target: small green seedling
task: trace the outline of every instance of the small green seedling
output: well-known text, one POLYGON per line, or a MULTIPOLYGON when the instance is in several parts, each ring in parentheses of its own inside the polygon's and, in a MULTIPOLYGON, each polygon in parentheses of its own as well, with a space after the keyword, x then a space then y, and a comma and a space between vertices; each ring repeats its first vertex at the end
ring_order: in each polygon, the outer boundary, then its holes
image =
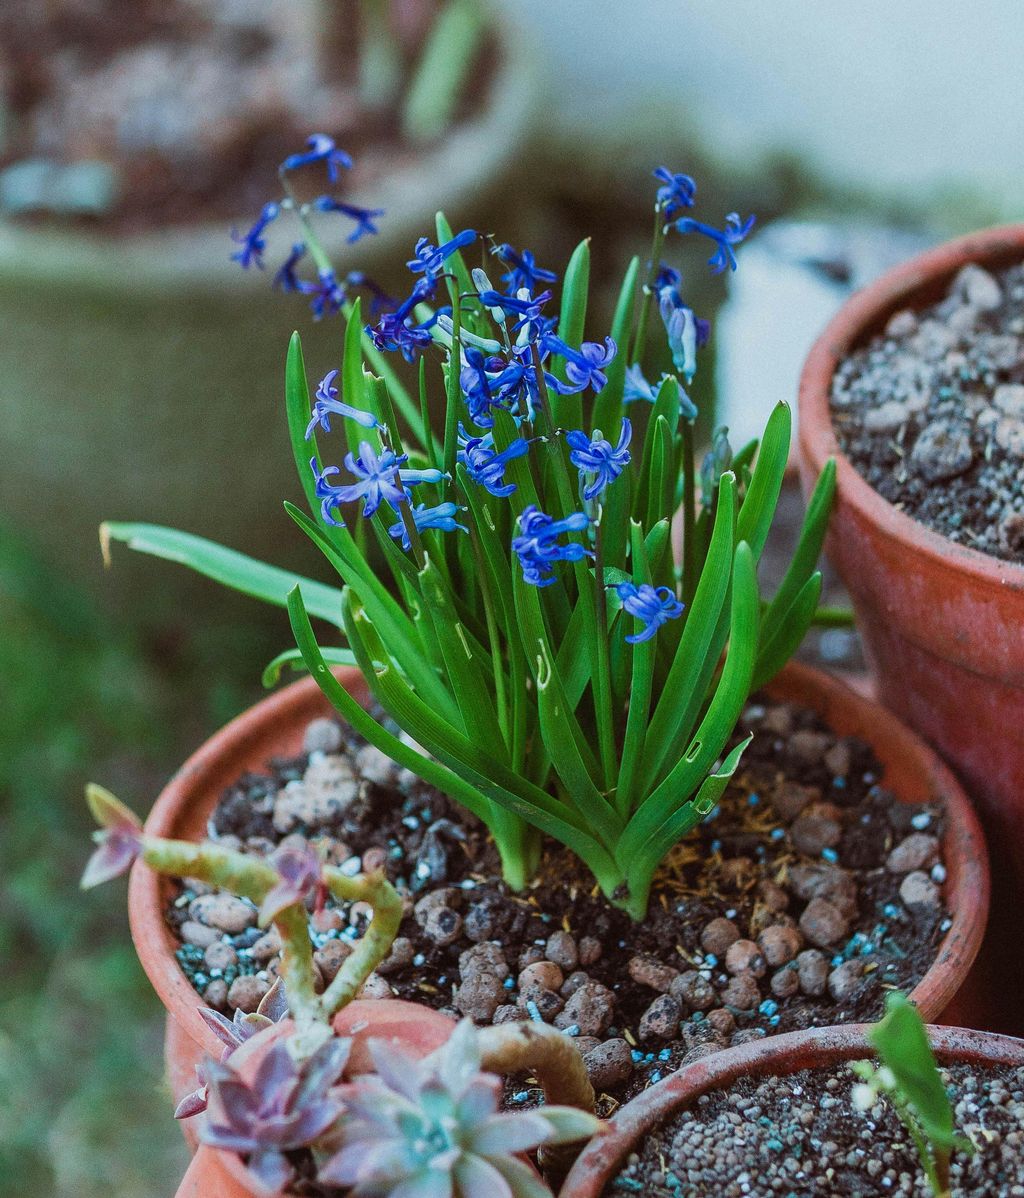
POLYGON ((927 1037, 924 1021, 916 1008, 903 993, 893 992, 888 995, 885 1016, 868 1031, 867 1038, 876 1050, 880 1064, 865 1060, 856 1062, 851 1066, 861 1081, 853 1090, 852 1101, 859 1110, 869 1110, 883 1094, 891 1103, 913 1140, 931 1189, 936 1198, 948 1198, 950 1191, 950 1161, 953 1150, 973 1153, 971 1142, 956 1134, 952 1106, 927 1037))

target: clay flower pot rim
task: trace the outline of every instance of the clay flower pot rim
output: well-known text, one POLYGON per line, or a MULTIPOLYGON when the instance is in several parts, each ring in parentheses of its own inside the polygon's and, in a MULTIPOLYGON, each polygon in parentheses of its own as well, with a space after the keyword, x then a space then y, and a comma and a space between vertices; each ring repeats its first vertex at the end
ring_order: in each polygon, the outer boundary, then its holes
MULTIPOLYGON (((558 1198, 598 1198, 638 1141, 664 1119, 710 1091, 726 1088, 739 1078, 786 1074, 875 1055, 866 1038, 867 1024, 799 1030, 748 1043, 706 1056, 681 1069, 627 1103, 589 1144, 570 1171, 558 1198)), ((929 1026, 929 1038, 941 1063, 963 1062, 970 1064, 1024 1066, 1024 1039, 954 1027, 929 1026)))
POLYGON ((831 456, 836 459, 838 491, 860 519, 878 527, 886 538, 903 546, 909 554, 922 555, 971 578, 975 586, 1024 591, 1024 568, 952 541, 891 505, 866 481, 840 449, 833 427, 829 403, 832 378, 839 364, 853 350, 882 329, 890 316, 904 308, 920 308, 942 297, 943 289, 964 265, 972 262, 997 269, 1024 260, 1024 223, 999 226, 951 240, 892 269, 851 297, 827 326, 813 346, 802 371, 799 389, 799 448, 810 474, 817 475, 831 456))
MULTIPOLYGON (((532 130, 540 102, 539 63, 534 44, 518 33, 516 22, 500 4, 489 7, 490 27, 497 45, 496 64, 486 90, 483 108, 456 124, 436 142, 413 150, 410 164, 385 177, 368 192, 354 192, 344 198, 351 203, 385 210, 379 234, 346 246, 343 233, 325 236, 326 244, 337 249, 345 269, 394 258, 403 262, 415 238, 433 231, 434 210, 425 210, 425 202, 446 209, 454 221, 460 210, 500 186, 532 130)), ((230 258, 229 221, 220 220, 189 227, 124 236, 27 227, 15 221, 0 220, 0 272, 15 271, 22 277, 66 284, 79 280, 120 293, 125 285, 123 270, 130 263, 132 293, 180 290, 187 294, 236 293, 246 287, 269 286, 269 272, 250 271, 248 279, 230 258)), ((257 213, 238 213, 237 225, 245 226, 257 213)), ((269 199, 277 184, 272 172, 267 181, 269 199)))
MULTIPOLYGON (((876 751, 890 759, 887 773, 898 768, 915 780, 915 793, 905 796, 916 802, 940 796, 947 805, 946 833, 943 844, 952 921, 927 972, 911 994, 928 1019, 937 1018, 955 995, 977 953, 988 916, 990 881, 985 843, 974 810, 951 772, 919 738, 876 704, 856 694, 834 678, 797 663, 790 663, 768 689, 780 701, 802 702, 820 711, 841 734, 856 734, 876 743, 876 751)), ((314 679, 305 678, 254 705, 217 733, 189 758, 160 794, 145 823, 150 835, 181 836, 181 822, 203 794, 214 803, 222 790, 244 772, 291 745, 299 745, 306 722, 330 712, 314 679)), ((196 1013, 202 1001, 188 981, 173 954, 176 944, 163 918, 169 883, 138 862, 131 872, 129 887, 129 920, 137 953, 171 1020, 204 1052, 219 1053, 219 1044, 196 1013)), ((366 697, 366 686, 358 670, 342 667, 335 670, 336 677, 357 697, 366 697)))

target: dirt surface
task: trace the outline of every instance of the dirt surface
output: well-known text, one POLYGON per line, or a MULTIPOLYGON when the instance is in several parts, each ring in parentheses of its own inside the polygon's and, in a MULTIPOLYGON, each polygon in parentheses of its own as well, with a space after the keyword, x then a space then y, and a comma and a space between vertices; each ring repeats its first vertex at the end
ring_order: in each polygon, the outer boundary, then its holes
POLYGON ((952 541, 1008 561, 1024 565, 1024 267, 1016 266, 996 276, 972 264, 959 273, 943 301, 919 312, 905 310, 893 315, 885 330, 841 363, 832 383, 831 411, 840 446, 867 481, 889 502, 952 541))
MULTIPOLYGON (((744 1039, 803 1027, 877 1018, 886 987, 911 988, 930 966, 948 920, 941 902, 941 811, 902 805, 877 784, 878 766, 866 745, 832 736, 807 710, 751 703, 743 722, 757 734, 717 813, 671 853, 656 883, 647 918, 636 924, 602 897, 581 865, 556 845, 549 846, 538 878, 524 894, 511 894, 499 877, 496 855, 482 828, 437 793, 327 720, 311 725, 306 739, 313 753, 245 778, 224 795, 210 824, 211 835, 230 846, 265 853, 289 834, 320 840, 332 860, 353 871, 383 863, 395 884, 408 895, 407 913, 391 956, 368 981, 368 994, 407 998, 484 1023, 521 1018, 543 1018, 576 1037, 607 1110, 684 1062, 744 1039)), ((255 910, 236 906, 222 919, 201 886, 189 886, 176 899, 167 916, 183 941, 178 960, 206 1002, 225 1010, 254 1007, 277 970, 275 937, 255 927, 255 910)), ((318 914, 313 935, 317 962, 328 978, 365 927, 366 914, 343 907, 318 914)), ((512 1104, 534 1101, 527 1083, 509 1091, 512 1104)))
MULTIPOLYGON (((701 1097, 694 1106, 668 1120, 644 1141, 604 1193, 619 1198, 641 1193, 652 1198, 692 1198, 712 1194, 719 1198, 754 1198, 765 1195, 865 1198, 876 1195, 912 1195, 923 1198, 931 1194, 912 1141, 890 1105, 883 1100, 864 1113, 853 1107, 849 1096, 857 1080, 847 1066, 829 1070, 806 1070, 782 1078, 744 1079, 729 1089, 701 1097)), ((958 1064, 943 1072, 954 1098, 958 1130, 975 1145, 976 1154, 955 1153, 951 1168, 952 1198, 1010 1198, 1024 1193, 1024 1069, 979 1070, 958 1064)))

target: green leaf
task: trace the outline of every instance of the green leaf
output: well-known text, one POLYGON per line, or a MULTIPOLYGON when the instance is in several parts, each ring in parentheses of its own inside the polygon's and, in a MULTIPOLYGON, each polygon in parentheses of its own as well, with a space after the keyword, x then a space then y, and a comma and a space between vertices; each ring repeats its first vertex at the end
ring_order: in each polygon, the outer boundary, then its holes
POLYGON ((730 751, 718 770, 708 775, 694 798, 669 815, 656 834, 651 837, 646 846, 627 863, 627 874, 631 892, 647 894, 653 876, 664 857, 674 846, 711 812, 719 801, 736 770, 743 754, 753 738, 750 734, 730 751))
POLYGON ((751 548, 741 541, 735 551, 729 645, 725 663, 712 700, 686 751, 665 778, 641 805, 620 841, 617 856, 622 863, 645 851, 649 843, 655 843, 659 830, 683 796, 692 794, 719 755, 732 732, 749 694, 757 648, 760 616, 755 564, 751 548))
MULTIPOLYGON (((262 685, 269 689, 279 682, 283 669, 288 666, 297 671, 305 669, 305 661, 299 649, 291 649, 278 654, 264 669, 262 676, 262 685)), ((323 648, 321 651, 325 661, 333 665, 356 666, 356 659, 353 652, 346 648, 323 648)))
POLYGON ((748 542, 755 561, 759 559, 772 524, 788 461, 791 431, 791 411, 787 404, 780 402, 771 413, 761 443, 751 481, 737 516, 737 540, 748 542))
MULTIPOLYGON (((588 300, 590 265, 590 252, 589 239, 585 239, 575 249, 566 268, 564 278, 558 332, 561 339, 572 348, 579 348, 583 341, 588 300)), ((552 395, 551 402, 556 424, 569 428, 582 428, 582 403, 579 395, 552 395)), ((551 373, 565 381, 565 360, 558 356, 552 359, 551 373)))
POLYGON ((395 656, 403 662, 403 667, 421 695, 444 712, 452 709, 452 702, 439 677, 424 657, 412 621, 388 591, 359 551, 347 529, 339 529, 340 536, 337 543, 332 543, 312 520, 292 504, 286 503, 284 509, 321 551, 347 585, 351 586, 377 625, 384 633, 395 656))
POLYGON ((613 432, 619 428, 624 411, 623 398, 626 372, 628 365, 628 343, 634 317, 641 259, 633 257, 628 266, 618 297, 612 323, 611 336, 617 348, 615 357, 606 370, 607 383, 594 399, 593 410, 594 428, 599 428, 614 442, 613 432))
POLYGON ((476 0, 451 0, 438 11, 427 35, 403 106, 402 129, 407 138, 414 143, 427 142, 443 134, 453 119, 487 26, 487 10, 476 0))
POLYGON ((729 592, 734 554, 735 478, 728 472, 721 479, 719 497, 710 546, 683 632, 650 724, 639 782, 639 791, 644 792, 655 783, 672 754, 679 751, 704 703, 707 684, 717 665, 725 637, 720 633, 721 618, 729 592))
POLYGON ((785 575, 764 616, 762 623, 762 637, 767 640, 774 637, 780 630, 781 623, 788 619, 788 613, 798 593, 802 591, 813 572, 821 552, 835 491, 836 468, 834 459, 830 459, 823 469, 816 483, 808 503, 798 542, 785 575))
POLYGON ((757 690, 771 680, 793 655, 803 640, 814 617, 822 587, 822 574, 816 571, 808 580, 795 597, 786 612, 778 621, 774 630, 766 637, 763 631, 751 689, 757 690))
POLYGON ((954 1133, 953 1111, 939 1072, 935 1056, 928 1041, 925 1025, 916 1007, 903 994, 893 991, 887 995, 885 1017, 867 1031, 867 1038, 876 1050, 880 1059, 894 1074, 899 1090, 910 1105, 928 1139, 948 1151, 958 1145, 958 1139, 954 1133))
MULTIPOLYGON (((643 759, 653 683, 656 639, 652 638, 632 646, 633 655, 627 717, 615 800, 617 811, 627 816, 632 812, 638 762, 643 759)), ((641 526, 637 521, 631 521, 631 548, 635 581, 637 585, 651 582, 652 577, 641 526)))
POLYGON ((296 585, 301 588, 307 610, 313 615, 341 627, 341 590, 262 562, 203 538, 163 526, 150 524, 108 522, 101 525, 101 540, 106 547, 111 540, 123 542, 131 549, 183 565, 229 588, 276 606, 286 607, 288 594, 296 585))
POLYGON ((295 331, 291 336, 286 360, 285 381, 286 410, 290 441, 297 472, 310 510, 315 516, 319 513, 321 505, 316 495, 315 481, 308 462, 314 455, 320 460, 315 434, 307 442, 306 433, 311 413, 306 372, 299 333, 295 331))

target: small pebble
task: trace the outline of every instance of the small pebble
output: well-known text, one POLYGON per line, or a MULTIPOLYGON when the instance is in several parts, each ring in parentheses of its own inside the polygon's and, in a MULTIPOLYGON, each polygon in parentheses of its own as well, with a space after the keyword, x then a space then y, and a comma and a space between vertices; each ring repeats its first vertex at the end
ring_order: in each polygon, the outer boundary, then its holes
POLYGON ((723 957, 731 945, 740 939, 740 931, 736 924, 731 920, 721 917, 715 917, 705 926, 701 934, 701 945, 705 953, 712 953, 718 957, 723 957))

